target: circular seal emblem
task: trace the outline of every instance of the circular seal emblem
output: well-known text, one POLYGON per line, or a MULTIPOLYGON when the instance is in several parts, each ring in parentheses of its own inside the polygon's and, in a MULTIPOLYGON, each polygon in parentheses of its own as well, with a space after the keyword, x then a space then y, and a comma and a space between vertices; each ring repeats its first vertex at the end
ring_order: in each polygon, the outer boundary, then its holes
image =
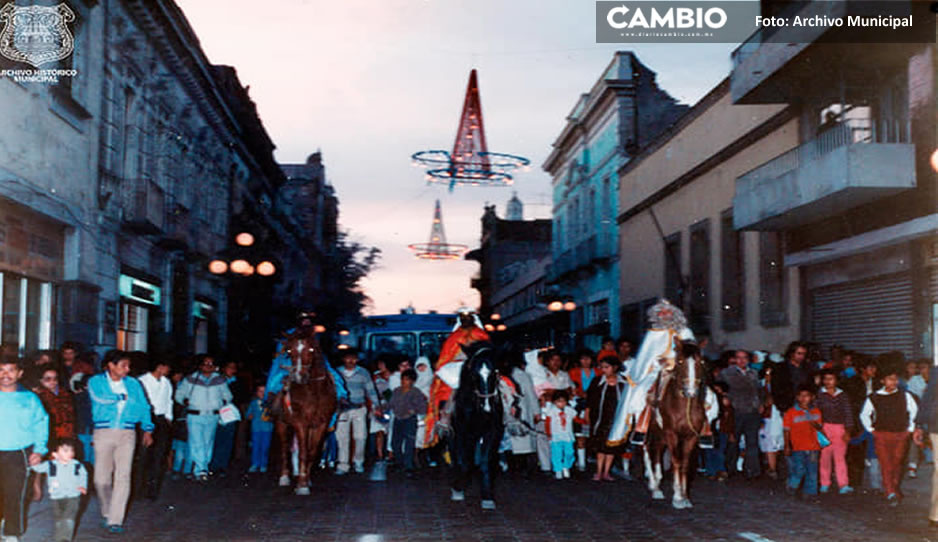
POLYGON ((53 6, 16 6, 13 1, 0 8, 0 22, 4 23, 0 35, 0 55, 14 61, 26 63, 36 67, 68 57, 74 50, 74 39, 66 24, 76 19, 74 12, 64 3, 53 6))

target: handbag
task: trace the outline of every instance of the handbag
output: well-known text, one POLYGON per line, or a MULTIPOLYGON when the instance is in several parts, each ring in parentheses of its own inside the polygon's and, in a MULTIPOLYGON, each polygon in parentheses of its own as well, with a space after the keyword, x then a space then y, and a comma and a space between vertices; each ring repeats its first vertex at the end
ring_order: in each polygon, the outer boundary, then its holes
POLYGON ((241 420, 241 415, 239 409, 235 405, 228 403, 219 409, 219 417, 220 425, 226 425, 230 423, 236 422, 241 420))
POLYGON ((824 433, 824 432, 820 430, 816 430, 817 438, 819 446, 823 449, 824 448, 831 445, 831 441, 829 439, 824 433))

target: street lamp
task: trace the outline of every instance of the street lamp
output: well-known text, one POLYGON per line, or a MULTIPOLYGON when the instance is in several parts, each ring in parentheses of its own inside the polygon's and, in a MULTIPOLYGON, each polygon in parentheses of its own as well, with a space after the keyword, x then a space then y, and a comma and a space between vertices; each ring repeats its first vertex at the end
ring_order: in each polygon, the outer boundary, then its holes
POLYGON ((484 327, 485 331, 490 332, 496 331, 495 330, 495 326, 489 323, 490 324, 485 324, 484 327))
POLYGON ((214 260, 209 263, 209 271, 214 274, 223 274, 228 271, 228 265, 225 261, 219 260, 214 260))
POLYGON ((240 232, 235 238, 236 243, 241 246, 245 246, 245 247, 253 245, 254 241, 254 237, 251 233, 245 232, 240 232))
POLYGON ((323 333, 327 330, 325 326, 320 324, 316 324, 314 327, 314 332, 317 333, 323 333))
POLYGON ((230 266, 230 270, 234 273, 243 275, 247 274, 248 270, 251 266, 246 260, 238 259, 231 262, 230 266))
POLYGON ((262 261, 256 266, 256 270, 259 275, 264 276, 270 276, 274 274, 276 270, 274 264, 268 261, 262 261))
POLYGON ((558 312, 564 310, 564 303, 558 300, 556 300, 551 302, 547 305, 547 309, 552 312, 558 312))
POLYGON ((504 324, 498 324, 495 329, 500 332, 503 331, 505 331, 507 328, 508 327, 504 324))
POLYGON ((576 303, 572 301, 568 301, 563 305, 563 309, 568 312, 573 312, 576 308, 576 303))
POLYGON ((501 319, 501 315, 498 313, 493 313, 490 317, 492 321, 497 321, 501 319))
POLYGON ((347 328, 340 328, 338 332, 338 335, 343 336, 347 336, 351 333, 350 332, 347 328))

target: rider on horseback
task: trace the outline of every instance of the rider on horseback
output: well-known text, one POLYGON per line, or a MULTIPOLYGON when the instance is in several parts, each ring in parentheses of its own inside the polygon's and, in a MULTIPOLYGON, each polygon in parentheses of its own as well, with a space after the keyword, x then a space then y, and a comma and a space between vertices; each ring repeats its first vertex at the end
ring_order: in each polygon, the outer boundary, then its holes
MULTIPOLYGON (((651 328, 647 331, 635 362, 631 364, 626 378, 629 383, 629 388, 624 399, 617 409, 615 421, 608 438, 609 443, 621 443, 632 430, 631 443, 638 446, 644 445, 645 439, 652 413, 652 406, 648 403, 656 401, 660 391, 655 384, 664 366, 671 366, 675 360, 674 343, 675 336, 683 341, 694 341, 694 335, 687 325, 684 314, 667 300, 663 299, 648 311, 651 328)), ((718 413, 718 405, 716 395, 707 387, 705 401, 707 422, 701 432, 699 444, 700 448, 713 448, 713 439, 710 424, 718 413)))
MULTIPOLYGON (((268 403, 270 412, 275 415, 281 408, 284 392, 284 379, 288 375, 291 364, 290 358, 285 348, 286 338, 281 338, 278 342, 275 355, 268 376, 265 399, 268 403)), ((284 336, 290 335, 296 332, 306 332, 313 333, 315 328, 313 320, 315 313, 305 310, 298 315, 296 327, 290 329, 285 332, 284 336)), ((332 378, 336 392, 337 398, 340 402, 347 401, 348 395, 343 378, 339 374, 324 357, 326 367, 332 378)))
POLYGON ((436 422, 440 422, 441 429, 448 428, 450 412, 446 407, 454 391, 458 386, 460 372, 466 357, 462 348, 478 341, 488 341, 489 337, 484 329, 476 311, 468 307, 462 307, 457 311, 458 321, 453 331, 443 344, 435 369, 436 376, 431 387, 425 424, 424 447, 432 447, 439 440, 435 430, 436 422))

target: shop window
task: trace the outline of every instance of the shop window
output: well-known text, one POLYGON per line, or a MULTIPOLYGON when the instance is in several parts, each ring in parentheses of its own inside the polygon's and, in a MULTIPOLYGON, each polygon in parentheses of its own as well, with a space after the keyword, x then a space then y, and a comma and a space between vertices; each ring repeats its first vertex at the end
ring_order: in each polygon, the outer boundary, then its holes
POLYGON ((130 351, 146 351, 147 347, 148 309, 137 305, 126 303, 121 303, 120 314, 117 336, 117 348, 121 350, 130 351))
POLYGON ((52 329, 53 313, 52 315, 54 286, 50 283, 6 273, 0 273, 0 345, 14 345, 14 349, 20 356, 29 351, 51 348, 53 342, 52 329))

